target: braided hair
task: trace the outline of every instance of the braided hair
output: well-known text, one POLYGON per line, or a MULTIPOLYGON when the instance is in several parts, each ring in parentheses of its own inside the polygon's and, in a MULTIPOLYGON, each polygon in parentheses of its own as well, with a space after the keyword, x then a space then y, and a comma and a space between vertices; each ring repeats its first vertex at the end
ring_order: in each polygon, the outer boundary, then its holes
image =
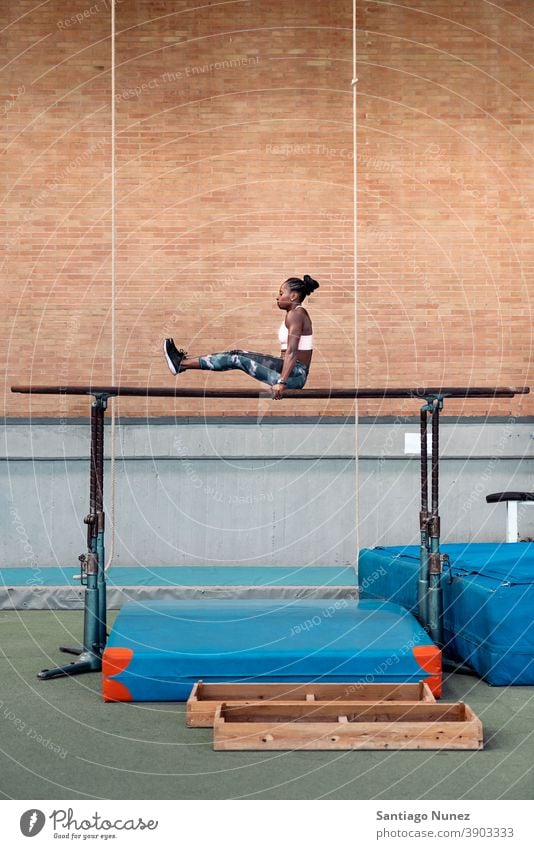
POLYGON ((306 273, 303 278, 291 277, 286 280, 284 285, 287 285, 290 291, 296 291, 300 296, 301 302, 315 290, 319 287, 319 283, 306 273))

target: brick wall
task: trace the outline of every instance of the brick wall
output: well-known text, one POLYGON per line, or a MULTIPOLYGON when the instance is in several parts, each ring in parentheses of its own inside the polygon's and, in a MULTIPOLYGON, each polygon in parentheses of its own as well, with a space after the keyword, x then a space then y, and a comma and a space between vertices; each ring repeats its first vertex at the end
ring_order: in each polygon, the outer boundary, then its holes
MULTIPOLYGON (((117 2, 116 167, 117 215, 116 381, 144 385, 171 385, 173 380, 161 356, 160 338, 171 334, 193 354, 239 346, 274 352, 280 315, 272 297, 286 276, 312 273, 322 285, 309 304, 317 340, 309 387, 352 386, 356 382, 354 340, 358 338, 359 386, 440 384, 492 385, 532 383, 534 168, 532 37, 534 8, 528 0, 510 0, 504 11, 479 0, 409 0, 401 6, 380 2, 358 3, 358 328, 354 328, 351 0, 308 0, 211 3, 191 11, 191 2, 117 2)), ((52 1, 39 7, 21 0, 2 11, 7 65, 0 85, 6 131, 3 179, 6 250, 1 352, 6 374, 5 409, 9 415, 86 415, 87 399, 11 396, 10 383, 105 383, 111 380, 110 187, 110 9, 105 0, 52 1)), ((211 402, 120 399, 117 408, 123 415, 258 413, 258 404, 211 402)), ((534 413, 534 397, 502 402, 448 403, 447 413, 525 415, 534 413)), ((348 403, 262 403, 262 413, 350 414, 348 403)), ((192 373, 179 377, 184 386, 255 386, 244 375, 192 373)), ((360 414, 417 412, 413 403, 361 403, 360 414)))

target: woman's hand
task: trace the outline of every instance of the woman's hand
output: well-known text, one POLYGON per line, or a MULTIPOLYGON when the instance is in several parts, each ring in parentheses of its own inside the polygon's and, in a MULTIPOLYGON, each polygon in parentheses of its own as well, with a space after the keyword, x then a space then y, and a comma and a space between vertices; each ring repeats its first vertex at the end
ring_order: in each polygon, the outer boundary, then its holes
POLYGON ((272 386, 272 395, 274 400, 280 400, 283 396, 285 388, 285 384, 281 383, 277 383, 272 386))

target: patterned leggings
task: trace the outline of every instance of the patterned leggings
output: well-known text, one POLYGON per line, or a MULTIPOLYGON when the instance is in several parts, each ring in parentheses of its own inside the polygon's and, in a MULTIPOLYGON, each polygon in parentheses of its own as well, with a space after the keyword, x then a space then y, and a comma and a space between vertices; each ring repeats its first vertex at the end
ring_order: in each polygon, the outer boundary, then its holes
MULTIPOLYGON (((255 352, 236 349, 229 351, 198 357, 200 367, 207 370, 222 371, 234 369, 239 369, 256 379, 272 386, 279 380, 283 365, 283 359, 255 352)), ((308 374, 308 367, 301 362, 297 361, 287 381, 287 389, 301 389, 305 385, 308 374)))

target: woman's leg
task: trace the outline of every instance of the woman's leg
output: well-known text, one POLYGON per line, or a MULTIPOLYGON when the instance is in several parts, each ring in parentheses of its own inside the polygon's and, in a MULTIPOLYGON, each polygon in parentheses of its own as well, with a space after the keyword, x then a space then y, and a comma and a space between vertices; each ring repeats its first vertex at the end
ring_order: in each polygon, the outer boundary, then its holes
MULTIPOLYGON (((199 368, 217 371, 224 371, 234 369, 239 369, 256 379, 271 386, 278 382, 283 365, 283 359, 253 352, 235 351, 198 357, 199 368)), ((305 385, 308 373, 308 369, 302 364, 297 362, 286 383, 288 389, 301 389, 305 385)))
POLYGON ((235 349, 195 358, 183 358, 180 364, 180 370, 185 369, 209 369, 222 371, 240 367, 233 365, 227 365, 226 355, 241 355, 267 368, 280 372, 283 366, 283 359, 281 358, 250 351, 238 349, 235 349), (215 365, 208 365, 207 361, 214 358, 219 358, 215 361, 215 365))
POLYGON ((289 376, 286 386, 287 389, 302 389, 307 381, 308 373, 308 368, 298 361, 289 376))
MULTIPOLYGON (((180 364, 180 371, 190 369, 197 369, 217 371, 241 370, 255 379, 272 386, 279 380, 283 365, 283 358, 236 349, 231 351, 216 353, 195 358, 184 358, 180 364)), ((305 385, 308 374, 308 368, 301 363, 297 362, 286 383, 288 389, 301 389, 305 385)))
POLYGON ((275 367, 282 364, 281 358, 276 358, 254 352, 234 351, 236 352, 222 352, 199 357, 194 360, 183 360, 182 368, 200 368, 205 370, 224 371, 236 369, 241 370, 253 378, 269 385, 274 385, 280 377, 280 369, 275 367))

